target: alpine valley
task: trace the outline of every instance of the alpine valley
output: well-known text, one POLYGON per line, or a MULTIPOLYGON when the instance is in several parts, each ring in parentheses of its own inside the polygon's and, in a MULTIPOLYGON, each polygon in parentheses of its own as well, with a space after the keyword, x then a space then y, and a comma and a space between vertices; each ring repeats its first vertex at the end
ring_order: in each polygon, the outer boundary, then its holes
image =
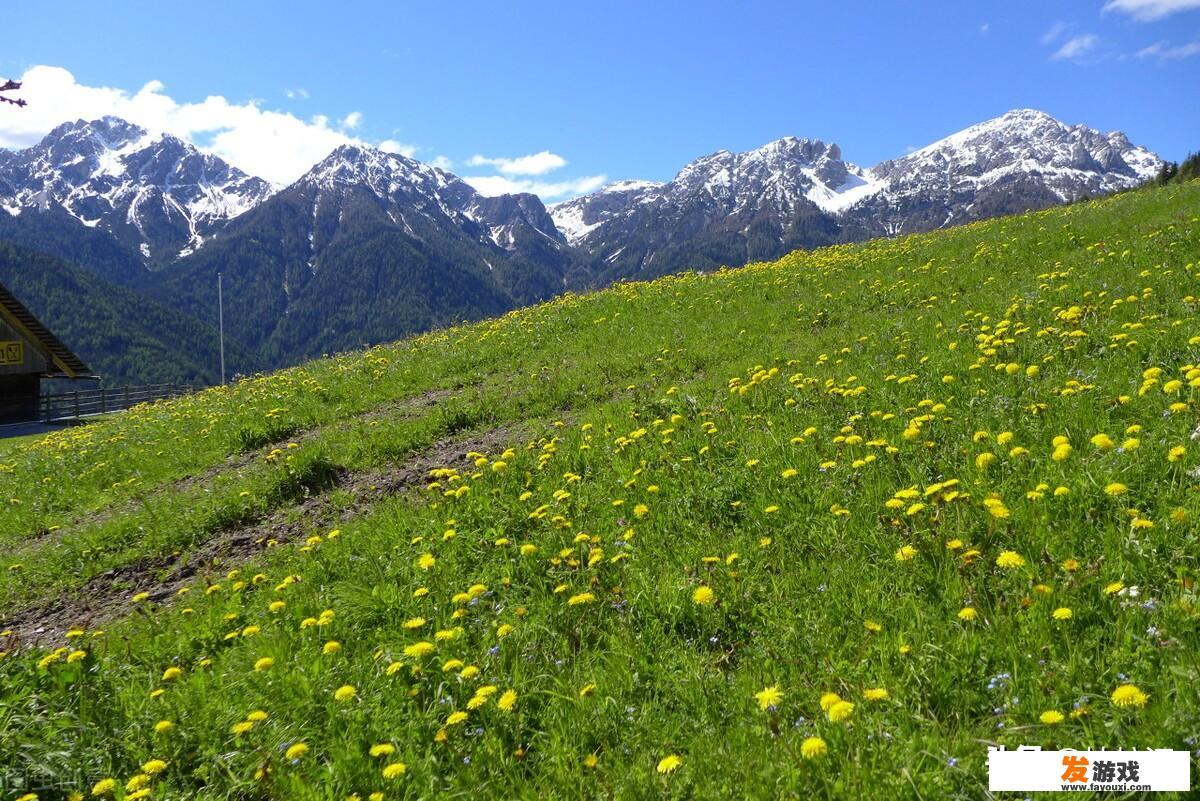
POLYGON ((622 181, 548 208, 532 193, 486 197, 448 171, 364 146, 340 146, 289 187, 272 186, 173 136, 150 132, 116 117, 62 124, 32 148, 0 152, 0 276, 51 329, 65 331, 81 357, 112 382, 170 380, 211 383, 215 360, 216 276, 223 275, 226 334, 232 371, 246 372, 292 364, 317 355, 395 339, 458 321, 491 316, 565 292, 592 289, 617 281, 773 259, 795 249, 915 233, 1135 187, 1155 176, 1163 161, 1122 134, 1063 124, 1041 111, 1016 110, 956 133, 900 158, 865 168, 844 160, 837 144, 787 137, 742 154, 722 150, 689 163, 669 182, 622 181), (129 314, 80 315, 82 306, 142 310, 137 344, 128 344, 111 329, 129 314))

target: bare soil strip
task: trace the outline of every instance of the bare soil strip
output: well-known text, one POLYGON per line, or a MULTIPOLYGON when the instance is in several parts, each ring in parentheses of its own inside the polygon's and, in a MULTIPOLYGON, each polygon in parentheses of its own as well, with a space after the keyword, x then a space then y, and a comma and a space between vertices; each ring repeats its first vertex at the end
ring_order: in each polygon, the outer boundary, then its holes
POLYGON ((469 465, 468 452, 492 452, 512 442, 518 431, 505 425, 472 435, 445 438, 410 458, 384 468, 356 473, 345 471, 337 477, 332 488, 275 511, 261 520, 217 532, 194 550, 157 559, 145 559, 96 575, 82 586, 59 598, 17 610, 0 622, 0 630, 11 630, 5 648, 36 646, 53 641, 62 642, 63 634, 72 628, 93 629, 130 612, 130 596, 145 591, 154 603, 171 600, 179 589, 200 577, 218 581, 230 570, 272 546, 293 543, 361 515, 387 497, 405 492, 428 481, 431 468, 469 465))
MULTIPOLYGON (((453 394, 454 389, 438 389, 371 408, 356 415, 299 431, 286 438, 246 451, 233 454, 195 473, 154 487, 151 492, 154 496, 185 491, 212 480, 219 475, 240 470, 262 460, 272 449, 291 442, 302 445, 319 437, 323 432, 359 421, 363 422, 406 414, 433 407, 453 394)), ((67 536, 81 529, 100 524, 145 504, 146 498, 130 498, 81 515, 65 526, 52 530, 44 529, 12 541, 22 543, 22 547, 67 536)))

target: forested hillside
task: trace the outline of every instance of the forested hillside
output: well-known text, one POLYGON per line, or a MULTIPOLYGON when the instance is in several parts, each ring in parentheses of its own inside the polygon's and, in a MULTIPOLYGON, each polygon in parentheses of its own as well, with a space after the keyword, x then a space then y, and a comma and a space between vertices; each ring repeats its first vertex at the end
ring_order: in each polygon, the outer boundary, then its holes
MULTIPOLYGON (((102 377, 106 386, 158 383, 175 383, 206 386, 219 382, 219 356, 216 327, 164 307, 130 289, 109 283, 92 273, 55 258, 0 241, 0 283, 9 288, 55 335, 102 377)), ((253 372, 256 362, 235 343, 229 343, 226 354, 228 374, 253 372)))

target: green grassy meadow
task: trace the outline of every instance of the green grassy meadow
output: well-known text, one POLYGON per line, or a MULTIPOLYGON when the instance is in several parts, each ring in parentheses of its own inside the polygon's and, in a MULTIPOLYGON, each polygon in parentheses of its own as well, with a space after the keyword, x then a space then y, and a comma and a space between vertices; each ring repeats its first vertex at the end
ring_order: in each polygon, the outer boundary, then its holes
POLYGON ((915 236, 819 250, 734 270, 633 283, 240 382, 0 449, 0 799, 8 799, 825 798, 986 798, 987 746, 1200 748, 1200 270, 1200 181, 915 236))

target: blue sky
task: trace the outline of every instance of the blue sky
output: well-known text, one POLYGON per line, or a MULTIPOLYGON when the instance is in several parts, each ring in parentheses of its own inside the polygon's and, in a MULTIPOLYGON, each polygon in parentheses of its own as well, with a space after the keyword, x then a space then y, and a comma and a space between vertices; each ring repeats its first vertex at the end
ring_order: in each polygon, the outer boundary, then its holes
POLYGON ((845 158, 866 167, 1018 106, 1043 109, 1065 122, 1126 131, 1132 140, 1176 161, 1200 145, 1200 0, 1095 0, 1091 2, 729 2, 502 2, 168 3, 23 3, 10 10, 0 75, 26 78, 27 109, 0 112, 0 145, 21 146, 37 140, 56 120, 108 110, 187 136, 251 171, 279 181, 292 178, 340 141, 353 138, 445 165, 495 192, 507 187, 533 189, 551 201, 612 178, 669 179, 686 161, 718 149, 746 150, 787 134, 839 142, 845 158))

